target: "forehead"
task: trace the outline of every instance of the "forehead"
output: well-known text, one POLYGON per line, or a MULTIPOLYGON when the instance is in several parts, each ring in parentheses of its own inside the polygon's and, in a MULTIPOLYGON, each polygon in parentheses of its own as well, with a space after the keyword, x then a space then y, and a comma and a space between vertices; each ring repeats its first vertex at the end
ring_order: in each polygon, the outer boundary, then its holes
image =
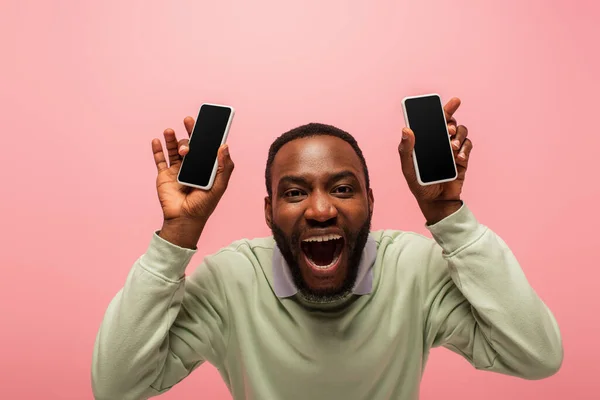
POLYGON ((359 179, 364 178, 360 159, 350 144, 337 137, 325 135, 319 135, 299 139, 295 139, 282 146, 275 157, 272 166, 272 173, 273 183, 276 185, 280 177, 289 175, 298 176, 305 176, 316 179, 344 170, 352 171, 359 179))

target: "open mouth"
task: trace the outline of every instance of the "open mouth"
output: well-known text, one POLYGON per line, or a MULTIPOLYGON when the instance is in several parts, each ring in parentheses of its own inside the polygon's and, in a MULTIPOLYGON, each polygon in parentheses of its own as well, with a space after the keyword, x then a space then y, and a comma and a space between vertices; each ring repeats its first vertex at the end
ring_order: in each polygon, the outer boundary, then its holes
POLYGON ((327 269, 337 265, 342 253, 344 242, 342 236, 334 234, 328 234, 330 235, 314 236, 306 239, 301 242, 301 247, 307 261, 312 267, 319 269, 327 269))

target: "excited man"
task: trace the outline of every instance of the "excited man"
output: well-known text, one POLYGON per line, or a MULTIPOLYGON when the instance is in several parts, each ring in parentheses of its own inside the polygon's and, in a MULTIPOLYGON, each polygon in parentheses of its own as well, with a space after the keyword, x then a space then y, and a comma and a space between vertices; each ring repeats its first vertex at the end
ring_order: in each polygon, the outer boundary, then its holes
MULTIPOLYGON (((399 149, 403 175, 423 214, 434 240, 413 233, 393 230, 369 231, 374 201, 365 159, 353 136, 330 125, 308 124, 285 133, 271 145, 266 167, 265 219, 274 236, 250 240, 240 240, 206 258, 188 278, 184 275, 206 223, 224 193, 234 167, 226 144, 219 151, 219 167, 214 185, 209 191, 186 188, 177 183, 177 174, 188 147, 187 138, 178 142, 172 129, 164 131, 169 165, 158 138, 151 142, 158 172, 157 190, 164 217, 163 227, 152 236, 148 250, 135 262, 124 285, 109 306, 97 336, 92 369, 93 390, 97 399, 143 399, 168 391, 205 361, 216 366, 235 399, 279 400, 317 399, 418 399, 421 378, 431 347, 443 346, 465 357, 475 368, 530 379, 540 379, 556 373, 562 362, 563 352, 560 334, 554 317, 529 284, 515 257, 499 236, 477 221, 460 197, 472 146, 465 127, 457 124, 453 116, 461 102, 455 97, 444 106, 459 174, 455 181, 429 186, 418 185, 412 159, 415 136, 405 127, 399 149)), ((183 120, 189 136, 195 122, 189 117, 183 120)))

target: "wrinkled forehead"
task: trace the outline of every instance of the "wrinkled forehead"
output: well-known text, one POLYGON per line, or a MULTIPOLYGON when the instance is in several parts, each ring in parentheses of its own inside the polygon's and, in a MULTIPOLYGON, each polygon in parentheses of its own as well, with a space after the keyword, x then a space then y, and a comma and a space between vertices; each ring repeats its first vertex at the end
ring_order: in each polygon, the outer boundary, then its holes
POLYGON ((272 166, 272 183, 275 188, 280 178, 284 176, 301 176, 313 179, 325 178, 330 175, 343 170, 351 171, 360 179, 364 179, 361 161, 351 145, 342 139, 332 136, 320 135, 306 138, 295 139, 282 146, 275 157, 272 166))

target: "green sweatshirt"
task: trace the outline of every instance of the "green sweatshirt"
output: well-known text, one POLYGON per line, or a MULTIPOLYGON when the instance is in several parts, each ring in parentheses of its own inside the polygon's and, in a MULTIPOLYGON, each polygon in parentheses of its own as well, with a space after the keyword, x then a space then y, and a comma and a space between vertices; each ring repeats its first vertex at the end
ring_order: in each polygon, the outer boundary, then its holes
POLYGON ((503 240, 476 219, 464 204, 459 211, 428 228, 434 240, 415 233, 389 230, 370 232, 377 250, 369 271, 372 275, 372 288, 366 293, 352 293, 335 304, 317 305, 301 300, 298 295, 278 296, 274 288, 273 259, 276 245, 272 237, 237 241, 208 257, 187 278, 184 272, 196 250, 184 249, 167 242, 154 233, 147 250, 134 264, 123 287, 110 303, 98 333, 93 355, 92 386, 97 400, 145 399, 166 392, 205 361, 217 368, 235 399, 277 400, 312 399, 414 400, 418 398, 421 378, 431 347, 443 346, 467 359, 475 368, 530 379, 540 379, 554 374, 562 365, 563 351, 560 333, 554 317, 529 284, 517 261, 503 240))

